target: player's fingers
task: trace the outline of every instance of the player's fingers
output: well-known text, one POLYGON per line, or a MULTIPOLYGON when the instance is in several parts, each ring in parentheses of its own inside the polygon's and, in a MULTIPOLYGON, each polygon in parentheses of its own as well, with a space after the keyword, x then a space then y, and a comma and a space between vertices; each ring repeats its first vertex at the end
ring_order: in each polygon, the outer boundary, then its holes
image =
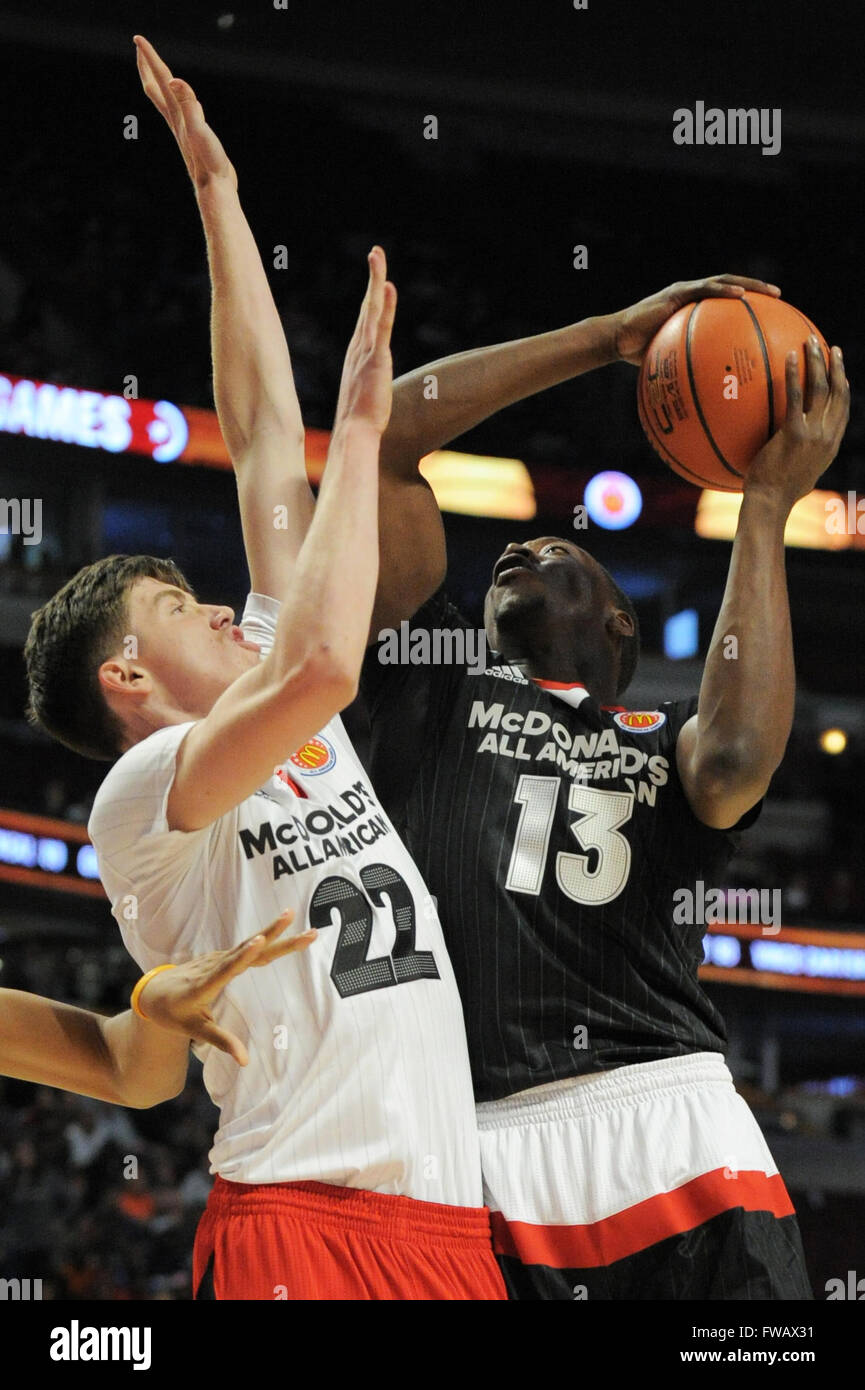
POLYGON ((262 949, 259 955, 249 963, 256 968, 268 965, 273 961, 291 953, 301 952, 307 948, 316 940, 318 932, 314 929, 310 928, 285 941, 280 941, 271 946, 262 949))
POLYGON ((745 293, 744 287, 736 284, 725 283, 717 279, 711 279, 699 283, 694 286, 689 298, 696 300, 711 297, 742 298, 745 293))
POLYGON ((176 131, 182 132, 187 136, 198 134, 205 128, 204 112, 192 88, 182 79, 172 78, 168 88, 168 99, 171 110, 172 123, 176 131))
POLYGON ((146 96, 166 119, 168 110, 166 100, 143 51, 139 47, 136 57, 138 72, 146 96))
POLYGON ((835 346, 830 349, 829 380, 830 391, 833 403, 837 400, 842 400, 845 396, 849 398, 849 383, 846 377, 842 350, 835 346))
POLYGON ((846 377, 842 351, 837 347, 833 347, 830 354, 830 394, 827 410, 827 423, 834 432, 839 446, 849 419, 850 405, 850 393, 849 382, 846 377))
POLYGON ((775 296, 779 296, 781 292, 779 287, 769 282, 765 282, 757 278, 741 276, 727 273, 711 277, 709 282, 721 286, 729 286, 740 287, 749 292, 769 294, 775 296))
POLYGON ((194 995, 209 1002, 215 998, 229 980, 253 963, 266 947, 264 936, 259 934, 232 948, 212 952, 189 962, 183 967, 186 977, 186 983, 194 995))
POLYGON ((741 298, 745 292, 743 287, 724 283, 715 277, 697 281, 677 283, 666 292, 670 313, 690 303, 712 297, 741 298))
POLYGON ((221 1028, 211 1018, 203 1018, 191 1035, 196 1042, 210 1044, 229 1055, 242 1067, 248 1064, 248 1053, 241 1040, 229 1031, 221 1028))
POLYGON ((203 110, 193 89, 185 80, 178 78, 171 78, 168 89, 178 108, 182 113, 185 120, 191 120, 199 111, 203 122, 203 110))
POLYGON ((151 43, 143 35, 135 35, 133 40, 139 54, 143 56, 149 69, 160 86, 167 87, 173 76, 172 72, 151 43))
POLYGON ((159 99, 154 101, 170 125, 176 136, 185 128, 189 131, 196 131, 204 126, 204 118, 203 111, 192 88, 183 79, 175 78, 169 69, 150 46, 154 61, 149 60, 159 99))
POLYGON ((802 392, 798 369, 798 354, 794 349, 787 353, 785 364, 785 384, 787 404, 786 423, 791 424, 801 420, 803 412, 802 392))
POLYGON ((368 291, 368 305, 371 316, 377 320, 382 307, 386 274, 386 263, 383 250, 379 246, 374 246, 368 256, 370 275, 368 291))
POLYGON ((363 342, 367 324, 369 307, 372 293, 374 274, 372 252, 367 256, 368 264, 368 281, 360 307, 352 339, 349 345, 349 353, 357 342, 363 342))
POLYGON ((160 57, 152 45, 142 35, 136 35, 134 41, 136 46, 139 71, 143 68, 152 84, 164 100, 173 75, 168 67, 160 57))
POLYGON ((810 335, 805 346, 806 384, 804 407, 806 415, 815 409, 822 411, 828 396, 829 387, 824 359, 815 335, 810 335))
POLYGON ((176 137, 181 127, 181 109, 171 85, 175 80, 170 70, 148 45, 153 56, 152 60, 143 48, 139 47, 137 51, 138 67, 145 93, 169 125, 176 137))
POLYGON ((375 245, 369 254, 370 277, 367 296, 364 305, 364 321, 365 345, 370 351, 375 344, 377 329, 383 309, 386 261, 383 250, 375 245))
POLYGON ((260 933, 256 933, 256 937, 261 936, 269 944, 284 932, 294 919, 295 914, 293 908, 288 908, 283 911, 269 926, 260 933))
POLYGON ((214 998, 230 980, 254 965, 267 964, 285 954, 304 949, 315 939, 315 931, 306 931, 284 942, 277 939, 286 930, 293 918, 293 911, 287 910, 267 930, 229 950, 215 955, 201 986, 207 993, 206 998, 214 998))
POLYGON ((369 254, 375 278, 377 277, 382 287, 386 278, 386 255, 382 247, 376 244, 371 249, 369 254))
POLYGON ((383 304, 377 327, 376 344, 376 351, 385 351, 389 346, 394 321, 397 299, 397 291, 392 282, 386 281, 384 287, 383 304))
POLYGON ((203 974, 199 986, 208 999, 215 997, 230 980, 253 964, 266 948, 266 940, 262 933, 228 950, 213 953, 201 962, 203 974))

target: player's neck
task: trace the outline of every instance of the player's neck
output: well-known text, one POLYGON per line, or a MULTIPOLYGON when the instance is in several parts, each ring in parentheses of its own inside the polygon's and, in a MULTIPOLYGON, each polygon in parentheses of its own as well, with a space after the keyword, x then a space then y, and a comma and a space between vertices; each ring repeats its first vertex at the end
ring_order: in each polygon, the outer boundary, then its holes
POLYGON ((160 692, 153 695, 139 706, 124 712, 123 724, 124 730, 124 737, 122 741, 122 751, 126 751, 163 727, 199 720, 206 715, 207 710, 187 709, 180 707, 176 701, 165 697, 160 692))
POLYGON ((513 660, 527 678, 553 682, 564 685, 583 685, 599 704, 612 703, 615 686, 614 675, 603 658, 575 655, 572 644, 565 648, 552 641, 548 646, 541 646, 513 660))

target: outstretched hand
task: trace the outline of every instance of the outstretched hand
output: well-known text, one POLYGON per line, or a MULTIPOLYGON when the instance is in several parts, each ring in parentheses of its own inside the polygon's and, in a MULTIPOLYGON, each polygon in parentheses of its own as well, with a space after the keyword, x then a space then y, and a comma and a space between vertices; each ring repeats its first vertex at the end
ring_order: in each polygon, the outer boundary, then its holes
POLYGON ((173 76, 170 70, 150 43, 140 35, 136 35, 137 63, 144 91, 170 127, 182 154, 188 171, 197 191, 204 189, 213 179, 225 179, 235 190, 237 186, 236 173, 219 139, 206 123, 202 107, 188 83, 173 76))
POLYGON ((230 981, 250 967, 266 966, 284 955, 306 949, 315 939, 317 933, 310 929, 288 939, 279 940, 293 919, 293 911, 287 910, 263 932, 233 948, 213 952, 196 958, 174 969, 160 972, 145 985, 139 997, 139 1004, 147 1019, 171 1031, 181 1033, 197 1042, 211 1044, 231 1056, 243 1067, 248 1063, 248 1054, 240 1039, 216 1023, 209 1009, 230 981))
POLYGON ((800 385, 797 352, 787 353, 785 372, 787 407, 784 423, 754 458, 749 468, 743 490, 746 495, 760 492, 778 502, 786 514, 798 500, 810 492, 838 453, 849 418, 850 392, 840 348, 832 347, 828 377, 822 353, 816 336, 810 334, 805 351, 805 396, 800 385))
POLYGON ((386 259, 383 249, 375 245, 368 255, 369 281, 356 326, 345 357, 334 425, 334 432, 347 425, 366 424, 381 434, 385 431, 390 415, 392 390, 392 365, 390 341, 396 306, 396 288, 386 278, 386 259))
POLYGON ((644 299, 612 316, 613 346, 617 359, 639 366, 652 339, 669 317, 686 304, 711 297, 740 298, 746 292, 761 293, 777 297, 781 294, 778 287, 756 279, 728 274, 724 274, 688 282, 678 282, 644 299))

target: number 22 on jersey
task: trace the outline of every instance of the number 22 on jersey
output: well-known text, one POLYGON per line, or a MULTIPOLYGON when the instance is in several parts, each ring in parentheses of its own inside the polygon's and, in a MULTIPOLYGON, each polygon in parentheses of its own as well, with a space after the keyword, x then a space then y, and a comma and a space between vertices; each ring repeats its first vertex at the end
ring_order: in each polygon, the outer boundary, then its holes
POLYGON ((440 978, 433 953, 415 949, 416 916, 414 900, 410 888, 398 872, 384 863, 361 867, 360 876, 363 890, 349 878, 331 876, 318 883, 310 903, 309 922, 316 930, 332 926, 334 911, 339 920, 339 932, 330 976, 342 998, 420 979, 440 978), (396 937, 390 954, 369 959, 367 955, 373 929, 373 905, 382 907, 387 898, 396 928, 396 937))

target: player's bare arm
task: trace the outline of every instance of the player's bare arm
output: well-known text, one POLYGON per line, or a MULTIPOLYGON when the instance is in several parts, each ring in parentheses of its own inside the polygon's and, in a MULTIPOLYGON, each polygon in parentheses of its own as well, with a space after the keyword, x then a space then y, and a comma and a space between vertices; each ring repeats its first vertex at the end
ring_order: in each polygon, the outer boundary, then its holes
POLYGON ((303 543, 288 592, 274 596, 283 600, 273 647, 267 658, 237 677, 182 743, 167 812, 170 828, 193 831, 211 823, 261 787, 278 764, 354 699, 367 639, 378 572, 378 457, 380 440, 390 414, 392 379, 390 342, 397 292, 386 279, 385 253, 378 246, 369 253, 369 285, 345 360, 326 470, 312 524, 303 543))
POLYGON ((651 340, 664 322, 684 304, 707 297, 739 297, 747 291, 778 295, 779 288, 754 278, 727 274, 674 284, 623 310, 540 335, 457 354, 425 365, 395 381, 392 418, 382 442, 380 498, 380 578, 370 640, 384 627, 391 627, 412 615, 443 581, 446 565, 444 533, 432 490, 417 469, 420 460, 507 406, 591 370, 621 360, 638 366, 651 340), (437 398, 428 400, 424 390, 430 374, 437 378, 437 398))
POLYGON ((285 955, 305 949, 316 938, 313 930, 285 939, 293 914, 287 911, 265 931, 234 948, 210 953, 153 976, 144 986, 138 1001, 146 1019, 130 1010, 111 1018, 19 990, 0 989, 0 1073, 17 1079, 58 1088, 133 1108, 146 1108, 172 1098, 182 1090, 186 1080, 189 1042, 210 1043, 244 1066, 249 1062, 245 1046, 234 1034, 216 1024, 209 1009, 230 980, 252 966, 262 967, 285 955))
POLYGON ((787 414, 783 425, 755 458, 748 472, 724 597, 706 660, 696 715, 683 726, 677 742, 677 764, 687 799, 700 821, 719 828, 731 827, 764 794, 786 748, 794 713, 795 676, 783 539, 786 521, 795 502, 812 490, 839 450, 849 415, 849 390, 840 349, 832 348, 828 377, 816 337, 806 344, 806 392, 800 389, 795 352, 788 355, 786 366, 787 414))
POLYGON ((221 428, 235 469, 246 552, 253 590, 278 597, 284 593, 313 514, 314 501, 305 469, 304 430, 287 345, 262 262, 238 197, 236 173, 217 136, 208 125, 192 87, 173 75, 148 40, 136 35, 138 67, 144 90, 172 131, 192 181, 206 237, 212 288, 211 328, 214 390, 221 428), (281 509, 279 529, 274 524, 276 507, 281 509))

